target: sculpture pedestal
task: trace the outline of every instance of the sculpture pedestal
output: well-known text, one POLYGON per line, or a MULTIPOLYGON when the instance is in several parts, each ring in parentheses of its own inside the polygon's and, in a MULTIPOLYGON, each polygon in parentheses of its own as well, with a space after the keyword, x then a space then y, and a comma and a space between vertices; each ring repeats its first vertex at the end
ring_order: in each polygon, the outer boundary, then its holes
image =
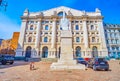
POLYGON ((16 52, 15 57, 25 57, 23 49, 18 45, 18 47, 15 52, 16 52))
POLYGON ((67 31, 63 30, 65 31, 61 31, 61 53, 60 58, 57 63, 53 63, 50 68, 52 69, 50 70, 57 70, 72 69, 85 69, 85 65, 79 64, 77 64, 76 60, 73 59, 73 55, 72 42, 72 35, 71 31, 65 30, 67 31))

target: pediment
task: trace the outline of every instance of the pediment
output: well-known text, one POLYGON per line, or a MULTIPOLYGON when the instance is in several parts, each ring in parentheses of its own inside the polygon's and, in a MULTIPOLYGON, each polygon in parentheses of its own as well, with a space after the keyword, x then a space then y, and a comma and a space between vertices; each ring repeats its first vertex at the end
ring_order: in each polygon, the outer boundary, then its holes
POLYGON ((44 17, 45 16, 51 16, 55 14, 57 14, 64 11, 67 15, 72 14, 70 15, 77 16, 81 16, 87 14, 85 15, 92 16, 100 16, 101 14, 102 13, 91 12, 87 12, 78 10, 71 8, 63 6, 58 7, 47 10, 38 12, 34 12, 30 13, 30 16, 34 16, 38 15, 42 13, 44 17))
POLYGON ((43 12, 44 16, 50 16, 54 14, 56 11, 56 15, 57 14, 64 11, 68 16, 69 12, 72 14, 70 15, 77 16, 78 14, 81 15, 84 13, 82 11, 76 10, 68 7, 62 6, 60 7, 55 8, 48 10, 47 10, 43 12))

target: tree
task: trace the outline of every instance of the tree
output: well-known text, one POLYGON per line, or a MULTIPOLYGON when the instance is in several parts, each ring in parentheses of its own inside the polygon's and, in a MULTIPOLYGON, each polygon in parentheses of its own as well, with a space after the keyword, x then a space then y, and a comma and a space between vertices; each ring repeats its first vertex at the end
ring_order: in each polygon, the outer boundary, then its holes
POLYGON ((2 4, 2 0, 0 0, 0 6, 2 4))
POLYGON ((7 1, 3 0, 0 0, 0 7, 4 7, 5 12, 6 10, 6 8, 8 5, 7 1))

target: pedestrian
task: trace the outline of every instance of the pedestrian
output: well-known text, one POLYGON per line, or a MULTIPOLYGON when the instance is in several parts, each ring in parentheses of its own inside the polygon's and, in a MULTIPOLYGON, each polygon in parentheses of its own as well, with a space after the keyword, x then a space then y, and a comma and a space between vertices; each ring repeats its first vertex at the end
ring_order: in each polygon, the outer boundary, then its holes
POLYGON ((30 70, 33 70, 34 68, 34 62, 30 62, 30 70))
POLYGON ((32 68, 34 71, 34 62, 32 62, 32 68))

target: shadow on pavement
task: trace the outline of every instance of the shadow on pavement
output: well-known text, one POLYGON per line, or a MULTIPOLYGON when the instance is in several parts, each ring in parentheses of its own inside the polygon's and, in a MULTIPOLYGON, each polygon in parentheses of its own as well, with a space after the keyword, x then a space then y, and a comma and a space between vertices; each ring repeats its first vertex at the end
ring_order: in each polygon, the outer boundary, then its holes
POLYGON ((3 69, 13 67, 18 66, 27 65, 31 62, 19 61, 14 61, 14 62, 11 66, 11 64, 2 65, 0 62, 0 69, 3 69))

